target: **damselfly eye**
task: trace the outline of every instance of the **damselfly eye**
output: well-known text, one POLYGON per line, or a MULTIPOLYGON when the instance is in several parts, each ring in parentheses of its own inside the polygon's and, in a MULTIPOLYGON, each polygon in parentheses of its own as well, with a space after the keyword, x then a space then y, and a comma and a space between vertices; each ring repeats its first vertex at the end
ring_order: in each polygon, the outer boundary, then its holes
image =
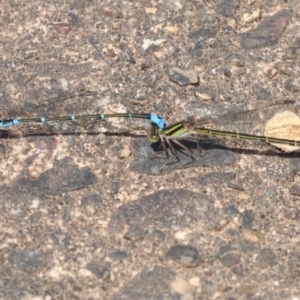
POLYGON ((148 140, 153 143, 155 143, 159 141, 160 139, 159 133, 158 131, 158 127, 154 125, 150 125, 152 126, 148 129, 147 136, 148 140))

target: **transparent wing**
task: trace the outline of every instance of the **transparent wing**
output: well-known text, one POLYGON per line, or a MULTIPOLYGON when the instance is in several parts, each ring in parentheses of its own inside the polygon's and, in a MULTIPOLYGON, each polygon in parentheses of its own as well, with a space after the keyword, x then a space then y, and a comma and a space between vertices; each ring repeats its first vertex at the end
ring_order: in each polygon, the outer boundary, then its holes
POLYGON ((288 101, 282 103, 271 105, 265 107, 261 107, 249 110, 242 110, 238 109, 232 110, 232 107, 228 108, 222 106, 218 106, 210 107, 208 112, 208 108, 202 108, 196 112, 203 118, 194 118, 196 123, 197 127, 208 127, 212 129, 223 130, 247 133, 251 134, 264 135, 267 122, 277 114, 286 111, 291 111, 298 115, 297 108, 297 104, 293 101, 288 101))

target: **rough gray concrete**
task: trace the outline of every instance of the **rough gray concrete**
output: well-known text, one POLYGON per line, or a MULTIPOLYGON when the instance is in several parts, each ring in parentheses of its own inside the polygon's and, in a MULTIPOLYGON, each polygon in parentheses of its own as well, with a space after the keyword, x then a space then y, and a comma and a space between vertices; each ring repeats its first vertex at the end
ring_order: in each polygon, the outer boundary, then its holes
MULTIPOLYGON (((0 299, 131 299, 299 299, 300 254, 299 237, 300 153, 285 153, 269 145, 239 141, 205 138, 198 143, 183 141, 196 160, 177 147, 179 162, 171 155, 167 161, 159 145, 151 145, 143 132, 134 129, 146 124, 133 120, 116 119, 95 122, 36 124, 22 125, 0 131, 2 146, 0 172, 0 225, 1 231, 0 299)), ((300 26, 300 1, 269 0, 171 1, 13 1, 3 0, 0 4, 1 41, 0 88, 1 118, 51 116, 108 112, 154 112, 164 117, 168 124, 182 120, 209 119, 216 128, 259 134, 263 134, 266 123, 277 111, 296 110, 299 94, 300 26)))

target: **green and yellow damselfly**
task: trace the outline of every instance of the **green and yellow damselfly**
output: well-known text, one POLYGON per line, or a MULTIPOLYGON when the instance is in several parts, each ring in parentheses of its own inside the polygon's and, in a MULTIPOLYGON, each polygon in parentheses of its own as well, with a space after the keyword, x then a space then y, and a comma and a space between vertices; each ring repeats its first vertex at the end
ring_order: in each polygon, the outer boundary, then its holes
POLYGON ((186 140, 197 142, 198 148, 199 148, 198 142, 196 138, 203 137, 213 137, 229 139, 234 139, 250 141, 254 142, 256 141, 271 144, 292 146, 296 147, 300 147, 300 140, 295 140, 280 138, 270 137, 262 135, 256 135, 244 133, 240 133, 231 131, 216 130, 207 128, 197 127, 197 125, 185 121, 181 121, 161 129, 154 125, 151 126, 148 132, 147 136, 150 142, 157 142, 160 140, 162 144, 164 150, 168 156, 167 148, 169 148, 178 161, 180 160, 174 147, 174 144, 180 147, 185 150, 187 155, 193 160, 195 160, 191 150, 186 147, 181 141, 186 140))

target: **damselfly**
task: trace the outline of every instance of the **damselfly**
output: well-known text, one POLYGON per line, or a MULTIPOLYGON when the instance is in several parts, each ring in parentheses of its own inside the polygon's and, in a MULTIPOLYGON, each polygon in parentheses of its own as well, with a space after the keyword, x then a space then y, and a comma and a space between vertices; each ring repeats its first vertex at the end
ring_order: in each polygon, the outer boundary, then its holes
POLYGON ((152 113, 148 114, 124 113, 115 113, 113 114, 100 114, 80 115, 62 116, 48 117, 28 118, 24 118, 4 119, 0 120, 0 127, 9 127, 22 124, 23 123, 45 123, 53 121, 57 121, 61 122, 68 121, 81 121, 95 119, 118 118, 148 119, 158 128, 162 130, 166 125, 164 119, 152 113))
POLYGON ((199 148, 197 137, 212 137, 243 140, 250 141, 257 141, 272 144, 293 146, 300 147, 300 140, 295 140, 280 138, 270 137, 262 135, 256 135, 244 133, 240 133, 231 131, 216 130, 207 128, 199 127, 195 124, 184 121, 181 121, 161 129, 154 125, 151 126, 148 132, 147 136, 149 140, 154 143, 160 141, 161 141, 164 150, 168 156, 167 148, 169 148, 178 161, 180 161, 175 148, 174 144, 180 147, 186 151, 186 155, 190 157, 193 161, 195 160, 194 156, 191 150, 186 147, 181 141, 183 140, 187 140, 196 142, 199 148))

